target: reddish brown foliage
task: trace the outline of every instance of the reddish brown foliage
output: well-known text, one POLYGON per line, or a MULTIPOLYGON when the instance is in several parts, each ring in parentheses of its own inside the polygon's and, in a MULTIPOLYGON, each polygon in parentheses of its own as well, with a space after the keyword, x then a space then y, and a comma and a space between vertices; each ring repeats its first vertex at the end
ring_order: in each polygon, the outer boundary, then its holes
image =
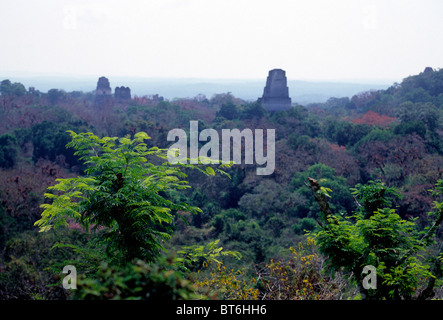
POLYGON ((346 149, 346 147, 344 146, 340 146, 336 144, 334 144, 328 143, 328 144, 333 151, 345 151, 346 149))
POLYGON ((44 201, 43 196, 48 186, 54 185, 57 178, 67 177, 67 174, 63 168, 56 164, 46 160, 40 160, 33 166, 26 164, 22 164, 20 168, 16 168, 9 170, 0 171, 1 178, 0 183, 0 204, 4 207, 6 215, 15 218, 19 218, 25 223, 31 225, 40 217, 41 212, 40 205, 44 201))
POLYGON ((381 115, 377 113, 370 110, 370 111, 366 112, 361 118, 356 118, 351 121, 355 124, 365 124, 369 125, 386 126, 395 121, 397 119, 386 115, 381 115))
POLYGON ((335 169, 338 176, 342 176, 346 178, 348 182, 352 185, 359 181, 360 177, 358 164, 356 159, 352 155, 351 153, 346 150, 345 146, 341 146, 322 140, 319 144, 319 151, 317 155, 317 160, 316 162, 324 164, 335 169))

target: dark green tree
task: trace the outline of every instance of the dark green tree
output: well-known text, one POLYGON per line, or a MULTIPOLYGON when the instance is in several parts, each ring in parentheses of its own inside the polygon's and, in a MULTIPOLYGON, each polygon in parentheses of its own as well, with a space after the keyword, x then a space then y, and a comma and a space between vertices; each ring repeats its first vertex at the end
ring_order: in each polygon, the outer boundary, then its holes
POLYGON ((136 260, 131 264, 127 264, 122 267, 118 267, 114 265, 104 262, 100 264, 95 278, 89 278, 83 275, 80 276, 78 281, 79 287, 74 293, 74 299, 89 300, 182 300, 202 299, 202 295, 197 295, 191 281, 184 278, 180 273, 172 271, 173 261, 166 261, 161 264, 151 264, 141 260, 136 260))
POLYGON ((290 183, 291 189, 300 197, 307 201, 298 201, 297 205, 297 213, 300 218, 308 217, 313 218, 317 218, 318 206, 313 198, 312 200, 311 191, 305 183, 309 176, 319 180, 324 179, 324 187, 333 190, 334 197, 331 197, 330 204, 333 209, 338 212, 351 212, 354 206, 352 195, 347 186, 347 182, 345 178, 336 175, 336 170, 322 163, 318 163, 311 166, 306 170, 302 172, 295 173, 290 183))
POLYGON ((60 102, 63 101, 61 100, 67 96, 67 95, 65 91, 57 89, 50 89, 48 92, 48 99, 51 105, 55 105, 60 102))
POLYGON ((290 147, 294 150, 303 150, 314 154, 316 153, 318 148, 317 147, 316 143, 310 137, 306 135, 300 135, 296 133, 292 133, 288 138, 287 142, 290 147))
POLYGON ((70 136, 66 131, 70 128, 76 127, 72 125, 60 124, 49 121, 43 121, 42 123, 34 125, 31 130, 32 134, 33 152, 33 160, 36 161, 40 158, 46 159, 54 161, 58 155, 64 155, 66 162, 70 165, 78 165, 79 163, 78 157, 74 156, 74 150, 66 148, 66 144, 70 142, 70 136))
POLYGON ((233 119, 237 118, 239 113, 235 104, 231 102, 230 102, 222 104, 220 109, 216 114, 217 116, 221 116, 229 120, 233 120, 233 119))
POLYGON ((9 80, 7 79, 0 82, 0 94, 3 95, 11 95, 22 96, 26 94, 26 89, 23 84, 22 84, 18 82, 13 83, 9 80))
POLYGON ((14 136, 10 134, 3 134, 0 138, 0 167, 6 168, 10 168, 14 166, 16 164, 18 152, 17 140, 16 140, 15 136, 14 136))
POLYGON ((414 122, 419 121, 423 123, 429 131, 434 131, 438 128, 439 124, 439 120, 441 112, 431 103, 413 103, 409 101, 402 104, 398 112, 398 117, 402 123, 400 124, 405 124, 409 122, 414 122))
POLYGON ((255 103, 250 103, 245 105, 241 111, 240 114, 240 119, 245 119, 260 118, 264 117, 268 114, 267 113, 266 109, 262 106, 262 104, 258 102, 253 102, 255 103))

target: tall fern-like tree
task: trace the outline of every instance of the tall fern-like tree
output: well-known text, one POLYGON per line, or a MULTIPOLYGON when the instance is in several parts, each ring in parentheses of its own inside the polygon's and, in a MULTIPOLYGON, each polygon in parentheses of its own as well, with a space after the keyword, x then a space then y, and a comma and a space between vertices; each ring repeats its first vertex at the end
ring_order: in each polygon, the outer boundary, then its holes
POLYGON ((72 140, 67 146, 77 149, 75 153, 87 166, 84 176, 57 180, 58 184, 48 188, 50 192, 44 194, 52 202, 42 205, 44 210, 40 219, 34 224, 39 227, 41 232, 47 231, 54 227, 67 226, 70 219, 79 223, 87 230, 99 230, 106 246, 107 255, 114 261, 123 262, 138 258, 148 261, 154 261, 163 248, 164 241, 170 239, 173 232, 173 223, 175 216, 183 212, 198 213, 200 209, 183 202, 173 202, 166 196, 170 190, 182 190, 190 187, 181 168, 192 167, 207 175, 214 175, 216 171, 225 174, 221 169, 229 165, 221 165, 217 168, 208 167, 204 170, 198 166, 188 165, 170 165, 167 161, 167 150, 154 147, 148 148, 144 141, 150 138, 145 132, 135 134, 134 139, 111 137, 100 138, 92 133, 76 133, 69 130, 72 140), (164 160, 161 164, 154 164, 148 161, 151 156, 164 160))

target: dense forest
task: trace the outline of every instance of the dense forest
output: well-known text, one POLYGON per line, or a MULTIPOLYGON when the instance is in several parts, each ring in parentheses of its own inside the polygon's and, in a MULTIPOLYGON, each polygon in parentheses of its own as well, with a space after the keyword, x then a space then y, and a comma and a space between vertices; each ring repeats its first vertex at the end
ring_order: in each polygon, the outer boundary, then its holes
POLYGON ((362 92, 351 97, 330 98, 327 102, 302 106, 294 104, 288 111, 269 112, 257 101, 245 101, 229 93, 167 100, 154 96, 134 96, 129 100, 98 103, 94 92, 67 92, 60 88, 43 92, 6 79, 0 85, 0 286, 0 299, 187 299, 417 299, 443 298, 442 266, 443 166, 443 69, 426 68, 423 72, 406 78, 385 90, 362 92), (275 169, 271 176, 256 175, 256 164, 169 166, 164 152, 171 144, 166 137, 171 129, 180 128, 188 132, 192 120, 198 120, 198 129, 275 129, 275 169), (377 289, 363 288, 361 270, 366 264, 377 267, 377 289), (74 291, 63 287, 65 265, 75 266, 78 276, 77 287, 74 291))

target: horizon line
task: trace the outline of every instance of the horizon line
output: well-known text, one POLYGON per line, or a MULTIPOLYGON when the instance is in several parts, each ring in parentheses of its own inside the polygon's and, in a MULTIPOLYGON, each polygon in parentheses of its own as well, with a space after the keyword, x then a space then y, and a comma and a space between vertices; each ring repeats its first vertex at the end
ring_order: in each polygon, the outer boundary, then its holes
MULTIPOLYGON (((224 77, 193 77, 155 76, 127 75, 113 75, 99 74, 101 75, 83 74, 55 73, 32 73, 20 71, 16 72, 9 71, 0 73, 0 81, 9 78, 24 78, 28 79, 33 78, 53 78, 77 80, 97 79, 102 76, 103 76, 111 80, 111 78, 156 81, 205 81, 210 82, 212 81, 221 82, 225 81, 230 82, 253 82, 266 81, 266 76, 262 78, 255 77, 257 78, 246 77, 242 78, 224 77)), ((287 76, 287 81, 311 82, 316 83, 338 83, 361 84, 381 84, 385 85, 392 84, 396 82, 401 82, 404 78, 400 79, 390 78, 305 78, 293 78, 287 76)))

